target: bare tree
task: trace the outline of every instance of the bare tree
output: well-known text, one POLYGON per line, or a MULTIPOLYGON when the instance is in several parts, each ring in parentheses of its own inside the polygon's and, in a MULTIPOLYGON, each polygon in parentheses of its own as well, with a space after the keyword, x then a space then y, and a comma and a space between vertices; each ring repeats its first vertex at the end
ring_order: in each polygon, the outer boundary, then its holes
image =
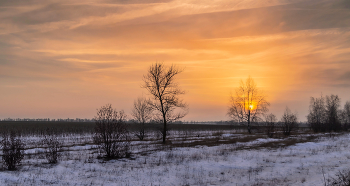
POLYGON ((22 160, 24 156, 24 146, 25 146, 21 139, 16 136, 16 132, 10 130, 10 134, 6 133, 3 134, 3 140, 1 141, 2 155, 2 159, 4 164, 7 168, 9 170, 15 170, 22 160))
POLYGON ((49 163, 53 164, 58 162, 58 159, 60 156, 59 152, 62 150, 62 144, 58 137, 57 133, 55 130, 51 129, 47 129, 44 134, 42 141, 43 145, 45 149, 45 156, 49 163))
POLYGON ((344 108, 342 112, 341 111, 341 115, 343 126, 342 128, 346 131, 350 128, 350 101, 347 101, 344 106, 344 108))
POLYGON ((287 106, 286 109, 283 115, 282 114, 281 123, 284 136, 285 135, 290 135, 292 131, 296 129, 298 126, 297 119, 297 115, 296 113, 292 113, 290 109, 287 106))
POLYGON ((331 96, 326 96, 326 105, 325 103, 326 111, 326 130, 330 132, 333 131, 337 131, 341 130, 340 115, 340 98, 336 95, 329 95, 331 96))
POLYGON ((129 134, 126 123, 125 124, 126 116, 124 111, 118 111, 112 108, 111 104, 107 104, 106 106, 102 106, 97 112, 97 116, 94 119, 96 124, 95 129, 94 140, 95 144, 97 144, 100 154, 104 154, 104 156, 108 159, 127 157, 130 155, 129 148, 130 143, 129 134))
POLYGON ((149 100, 148 100, 143 97, 139 97, 138 99, 134 101, 134 106, 132 110, 132 114, 131 114, 135 120, 136 120, 139 125, 138 130, 135 135, 141 140, 143 140, 145 136, 145 123, 147 123, 152 119, 153 113, 153 106, 152 108, 149 104, 149 100))
POLYGON ((326 113, 325 100, 322 94, 320 98, 317 98, 311 97, 310 101, 309 112, 308 116, 307 117, 308 122, 315 133, 316 132, 323 132, 327 129, 325 128, 326 118, 326 113))
POLYGON ((167 131, 167 124, 174 121, 178 120, 184 117, 188 112, 187 105, 178 97, 184 94, 185 92, 179 88, 178 84, 175 81, 175 77, 182 72, 182 70, 173 65, 167 67, 161 63, 156 63, 151 65, 147 74, 143 78, 144 83, 142 87, 147 89, 151 95, 151 99, 149 100, 149 104, 160 116, 160 120, 163 124, 162 136, 163 134, 163 143, 167 142, 166 141, 167 131))
POLYGON ((261 117, 264 113, 268 112, 268 107, 270 104, 266 101, 266 97, 263 93, 257 86, 253 79, 249 76, 246 81, 241 80, 240 85, 235 91, 235 93, 231 95, 231 101, 228 112, 227 114, 234 120, 238 122, 246 122, 247 126, 248 132, 251 133, 251 122, 262 121, 261 117))
POLYGON ((268 136, 268 137, 272 138, 274 134, 275 130, 275 127, 277 120, 276 116, 273 114, 269 114, 265 116, 265 121, 266 127, 265 125, 266 129, 266 133, 268 136))

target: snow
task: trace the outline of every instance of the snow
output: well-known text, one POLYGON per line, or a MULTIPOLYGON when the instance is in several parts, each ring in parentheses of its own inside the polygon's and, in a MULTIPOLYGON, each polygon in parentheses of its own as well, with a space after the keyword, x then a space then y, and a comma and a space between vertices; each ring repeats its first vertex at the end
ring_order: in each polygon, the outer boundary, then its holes
MULTIPOLYGON (((311 141, 281 148, 253 148, 257 145, 272 142, 282 142, 286 139, 259 138, 252 141, 208 147, 204 146, 168 148, 152 151, 146 155, 137 154, 131 159, 126 159, 105 161, 97 158, 94 145, 79 145, 67 147, 59 163, 55 165, 47 164, 45 159, 31 157, 24 160, 19 170, 15 171, 0 170, 0 185, 225 185, 229 186, 234 185, 240 186, 249 185, 306 185, 315 186, 324 185, 323 173, 326 178, 334 176, 339 171, 344 170, 350 167, 349 133, 332 138, 322 137, 315 141, 311 141), (241 150, 241 146, 250 147, 241 150)), ((147 144, 151 146, 151 142, 135 142, 134 152, 140 151, 140 147, 147 144)), ((36 153, 43 150, 37 147, 26 151, 28 153, 36 153)), ((154 144, 150 149, 156 149, 156 145, 154 144)), ((238 137, 234 135, 230 137, 238 137)))

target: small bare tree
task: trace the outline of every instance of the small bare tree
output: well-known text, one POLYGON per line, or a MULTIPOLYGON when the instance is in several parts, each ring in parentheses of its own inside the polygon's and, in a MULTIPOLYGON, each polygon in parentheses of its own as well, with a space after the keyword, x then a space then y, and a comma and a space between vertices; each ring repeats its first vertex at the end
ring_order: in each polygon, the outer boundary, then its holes
POLYGON ((52 129, 47 129, 44 134, 42 141, 43 146, 45 149, 45 156, 49 163, 53 164, 58 162, 58 158, 60 157, 60 153, 59 153, 62 149, 62 144, 59 139, 56 131, 52 129))
POLYGON ((277 119, 275 115, 271 113, 271 114, 266 115, 265 117, 266 133, 268 137, 272 138, 275 132, 275 125, 277 121, 277 119))
POLYGON ((315 133, 316 132, 323 132, 325 131, 326 115, 325 100, 322 94, 320 98, 317 98, 311 97, 310 101, 309 112, 308 116, 307 117, 308 122, 315 133))
POLYGON ((341 130, 340 113, 340 98, 336 95, 329 95, 331 96, 326 96, 325 109, 326 107, 326 130, 330 132, 334 131, 338 131, 341 130))
POLYGON ((112 108, 111 104, 107 104, 106 106, 102 106, 97 112, 97 116, 94 118, 96 125, 95 127, 94 142, 98 147, 99 153, 104 155, 105 158, 110 159, 128 157, 130 156, 129 145, 130 147, 130 142, 129 133, 125 122, 126 118, 126 114, 122 111, 118 111, 112 108))
POLYGON ((145 123, 147 123, 152 119, 153 113, 153 109, 149 104, 149 100, 148 100, 143 97, 139 97, 138 99, 134 101, 134 106, 132 110, 132 114, 131 114, 135 120, 139 125, 138 130, 135 135, 141 140, 143 140, 145 137, 145 123))
POLYGON ((231 95, 231 101, 228 112, 227 114, 234 120, 238 122, 246 122, 247 126, 248 132, 251 133, 251 122, 262 121, 261 117, 264 113, 268 112, 268 107, 270 104, 266 101, 266 97, 263 93, 257 86, 253 79, 249 76, 245 83, 241 79, 240 86, 235 90, 235 94, 231 95))
POLYGON ((343 126, 342 125, 343 130, 347 131, 350 127, 350 101, 347 101, 344 106, 344 108, 342 112, 341 111, 341 115, 343 126))
POLYGON ((3 138, 1 142, 2 154, 2 159, 4 164, 7 168, 9 170, 15 170, 17 167, 21 162, 24 156, 24 146, 25 146, 21 139, 16 136, 16 132, 10 130, 10 134, 6 133, 3 134, 3 138))
POLYGON ((298 126, 297 119, 297 115, 296 113, 292 113, 290 109, 287 106, 286 109, 283 115, 282 114, 281 122, 283 134, 287 136, 290 135, 293 130, 295 130, 298 126))
POLYGON ((173 65, 169 67, 164 66, 162 63, 156 63, 150 67, 147 74, 143 78, 144 83, 142 87, 147 89, 150 94, 152 98, 148 102, 149 106, 153 108, 160 115, 163 126, 162 134, 163 142, 164 143, 166 142, 167 130, 167 124, 174 121, 178 120, 184 117, 188 113, 187 106, 179 97, 179 96, 184 94, 185 92, 179 88, 178 84, 175 81, 175 77, 183 71, 173 65), (182 111, 177 111, 179 109, 182 111))

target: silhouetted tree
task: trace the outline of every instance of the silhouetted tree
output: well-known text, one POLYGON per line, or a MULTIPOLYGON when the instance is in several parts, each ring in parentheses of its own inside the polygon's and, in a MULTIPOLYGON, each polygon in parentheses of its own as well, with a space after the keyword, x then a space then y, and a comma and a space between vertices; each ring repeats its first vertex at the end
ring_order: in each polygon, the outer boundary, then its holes
POLYGON ((331 96, 326 96, 326 105, 325 103, 326 111, 326 130, 330 132, 333 131, 337 131, 341 130, 341 124, 339 114, 340 116, 340 98, 336 95, 329 95, 331 96))
POLYGON ((22 160, 24 156, 24 147, 25 145, 19 137, 17 137, 15 132, 10 130, 10 134, 6 133, 3 134, 3 138, 1 142, 2 155, 2 159, 4 164, 7 168, 9 170, 15 170, 22 160))
POLYGON ((167 124, 174 121, 178 120, 184 117, 188 112, 187 105, 178 97, 186 92, 180 89, 175 81, 175 77, 183 71, 173 65, 169 67, 164 66, 164 64, 160 63, 154 63, 149 69, 147 74, 143 78, 144 83, 142 87, 147 89, 150 94, 152 98, 148 102, 151 107, 160 114, 160 119, 163 123, 163 131, 162 129, 163 143, 167 142, 166 141, 167 131, 167 124), (183 110, 178 112, 177 109, 183 110))
POLYGON ((341 117, 343 127, 342 125, 342 127, 346 132, 350 127, 350 101, 347 101, 344 106, 344 108, 341 112, 341 117))
POLYGON ((238 122, 246 122, 247 126, 248 132, 251 133, 251 122, 262 121, 261 117, 264 113, 268 112, 268 107, 270 104, 266 101, 266 97, 263 93, 257 86, 253 79, 250 77, 248 77, 245 83, 241 79, 240 86, 235 90, 235 94, 231 95, 231 101, 228 112, 227 114, 234 120, 238 122))
POLYGON ((59 151, 63 150, 62 149, 62 144, 59 139, 56 131, 52 129, 47 129, 45 132, 42 140, 43 146, 45 149, 45 156, 48 161, 48 162, 53 164, 58 162, 58 158, 60 157, 59 151))
POLYGON ((98 145, 99 153, 104 155, 105 157, 109 159, 127 157, 130 155, 129 147, 130 143, 129 134, 126 123, 125 122, 126 118, 126 114, 122 111, 118 111, 112 108, 111 104, 107 104, 106 106, 102 106, 97 112, 97 116, 94 119, 96 124, 95 129, 94 139, 94 143, 98 145))
POLYGON ((149 100, 148 100, 143 97, 139 97, 138 99, 134 101, 134 106, 132 110, 132 114, 131 114, 135 120, 139 125, 138 130, 135 135, 141 140, 143 140, 145 136, 145 123, 147 123, 152 119, 153 113, 153 106, 152 108, 149 104, 149 100))
POLYGON ((292 131, 296 129, 298 126, 297 119, 297 115, 296 113, 292 113, 290 109, 287 106, 286 109, 283 115, 282 116, 281 120, 282 130, 284 135, 290 135, 292 131))
POLYGON ((276 116, 273 114, 269 114, 265 116, 265 121, 266 133, 268 136, 268 137, 272 138, 274 134, 275 130, 275 127, 277 120, 276 116))
POLYGON ((322 94, 320 98, 317 98, 311 97, 310 101, 309 112, 308 116, 307 117, 308 122, 315 133, 316 132, 322 132, 326 131, 326 125, 325 127, 326 121, 326 111, 325 100, 322 94))

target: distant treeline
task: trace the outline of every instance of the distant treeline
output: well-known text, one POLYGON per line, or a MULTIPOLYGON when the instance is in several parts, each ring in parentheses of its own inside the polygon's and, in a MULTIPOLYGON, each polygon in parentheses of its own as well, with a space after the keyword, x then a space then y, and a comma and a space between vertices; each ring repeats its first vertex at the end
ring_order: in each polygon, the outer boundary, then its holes
MULTIPOLYGON (((11 118, 6 118, 4 119, 0 119, 0 123, 2 121, 18 121, 25 122, 23 121, 40 122, 95 122, 95 120, 93 119, 83 119, 79 118, 73 119, 68 118, 66 119, 59 119, 41 118, 15 118, 17 119, 11 118)), ((176 121, 171 123, 178 124, 222 124, 231 125, 232 123, 232 121, 226 121, 223 120, 219 121, 176 121)), ((126 121, 128 123, 133 123, 137 122, 133 119, 131 119, 126 121)), ((156 123, 153 121, 151 121, 151 123, 156 123)))
POLYGON ((94 119, 85 119, 87 118, 83 119, 79 118, 73 119, 68 118, 66 119, 58 119, 42 118, 15 118, 17 119, 10 118, 6 118, 4 119, 0 119, 0 121, 35 121, 40 122, 38 121, 43 122, 41 121, 45 122, 49 121, 50 122, 94 122, 94 119))
MULTIPOLYGON (((23 135, 40 135, 44 133, 48 129, 54 129, 57 133, 64 134, 74 134, 93 133, 95 128, 95 122, 70 122, 60 121, 62 122, 54 121, 56 122, 50 121, 0 121, 0 133, 5 132, 11 130, 19 131, 23 135)), ((227 121, 227 122, 216 123, 197 122, 193 124, 185 123, 181 123, 177 122, 169 125, 169 130, 183 131, 194 130, 218 130, 216 131, 225 130, 229 130, 233 129, 245 131, 245 123, 236 123, 227 121)), ((161 130, 161 124, 152 123, 148 123, 144 126, 146 130, 161 130)), ((138 130, 138 125, 130 121, 129 122, 129 130, 134 131, 138 130)), ((265 123, 252 123, 257 128, 263 127, 265 123)), ((301 128, 306 128, 310 126, 303 123, 298 126, 301 128)))

